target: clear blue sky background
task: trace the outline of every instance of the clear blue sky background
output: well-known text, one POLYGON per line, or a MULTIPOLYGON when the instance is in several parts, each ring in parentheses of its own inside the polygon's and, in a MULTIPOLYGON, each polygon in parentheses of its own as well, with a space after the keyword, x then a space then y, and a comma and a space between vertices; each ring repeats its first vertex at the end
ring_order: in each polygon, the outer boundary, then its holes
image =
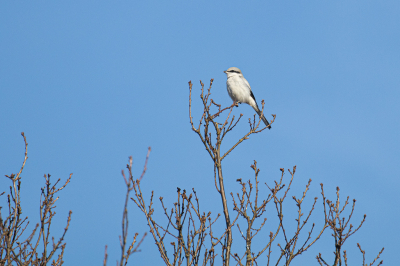
MULTIPOLYGON (((383 256, 385 265, 395 265, 398 261, 399 180, 400 50, 400 1, 349 1, 202 1, 1 1, 0 6, 0 171, 2 175, 18 172, 23 158, 24 146, 20 132, 24 131, 29 143, 29 157, 23 176, 23 211, 35 224, 38 219, 40 192, 45 172, 65 181, 70 173, 74 173, 72 181, 60 195, 53 231, 56 237, 61 236, 69 209, 73 212, 65 256, 66 265, 98 265, 102 263, 105 245, 109 245, 109 264, 113 265, 120 255, 119 242, 125 187, 120 172, 132 154, 136 176, 140 174, 148 146, 153 147, 147 173, 141 187, 148 200, 152 189, 156 199, 162 195, 169 207, 175 198, 176 187, 189 190, 193 187, 197 190, 204 211, 221 212, 219 197, 214 187, 213 165, 197 136, 191 131, 188 113, 188 80, 194 82, 195 116, 199 119, 199 79, 207 84, 211 78, 215 79, 212 98, 223 105, 229 105, 231 101, 226 91, 224 70, 232 66, 240 67, 251 86, 258 101, 266 99, 265 113, 278 115, 271 131, 256 135, 239 146, 224 162, 226 189, 235 192, 241 190, 235 180, 253 178, 253 172, 249 167, 255 159, 259 162, 261 183, 270 182, 280 175, 279 168, 291 168, 296 164, 298 170, 291 195, 299 196, 309 178, 313 179, 308 202, 320 194, 319 184, 324 183, 327 196, 335 200, 335 186, 341 187, 342 203, 347 195, 358 200, 352 224, 361 220, 364 213, 368 214, 365 226, 345 244, 351 263, 361 263, 361 255, 355 246, 358 241, 367 251, 367 261, 371 261, 381 248, 386 247, 383 256)), ((332 262, 333 240, 327 232, 323 240, 293 265, 318 265, 315 256, 320 252, 332 262)), ((130 259, 138 265, 161 265, 162 261, 149 234, 142 246, 142 252, 130 259)), ((224 150, 248 129, 246 120, 255 113, 249 106, 242 105, 234 110, 236 115, 244 113, 245 119, 224 143, 224 150)), ((147 231, 143 216, 130 202, 130 233, 147 231)), ((4 176, 0 181, 0 191, 6 190, 10 183, 4 176)), ((268 227, 255 245, 259 245, 273 227, 268 227)), ((315 214, 315 222, 319 225, 323 217, 315 214)), ((289 197, 287 204, 289 210, 294 206, 289 197)), ((155 201, 156 212, 161 212, 160 205, 155 201)), ((276 217, 272 208, 268 217, 276 217)))

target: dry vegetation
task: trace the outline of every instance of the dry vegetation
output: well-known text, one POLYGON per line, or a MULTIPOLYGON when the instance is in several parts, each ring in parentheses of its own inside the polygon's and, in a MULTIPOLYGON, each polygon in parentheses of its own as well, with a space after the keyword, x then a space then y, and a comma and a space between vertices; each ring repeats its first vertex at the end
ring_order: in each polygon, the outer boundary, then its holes
MULTIPOLYGON (((55 212, 54 210, 56 201, 58 200, 57 193, 66 187, 71 179, 72 173, 62 187, 57 188, 60 178, 52 185, 50 181, 50 174, 44 176, 45 183, 41 190, 40 207, 40 220, 36 225, 32 231, 28 229, 29 222, 27 217, 22 216, 21 194, 22 174, 25 164, 28 158, 27 153, 28 144, 24 133, 21 133, 24 139, 25 145, 25 154, 22 166, 17 174, 5 175, 11 182, 7 196, 7 211, 4 215, 2 206, 0 209, 0 265, 46 265, 51 263, 51 265, 63 265, 63 256, 66 246, 64 239, 70 224, 72 211, 70 211, 67 219, 66 226, 62 235, 57 241, 52 237, 52 244, 49 245, 50 230, 55 212), (56 253, 58 254, 56 259, 51 260, 56 253)), ((5 192, 1 192, 0 196, 4 196, 5 192)))
MULTIPOLYGON (((200 201, 194 188, 189 192, 178 187, 175 203, 169 207, 164 204, 163 197, 159 197, 159 203, 154 204, 154 191, 147 201, 141 191, 141 183, 147 169, 147 163, 150 152, 149 147, 143 172, 137 180, 132 175, 132 157, 127 165, 128 175, 122 170, 122 175, 127 188, 122 219, 122 233, 120 237, 121 257, 117 265, 126 265, 131 255, 137 252, 147 233, 138 238, 138 232, 128 241, 128 203, 132 200, 146 219, 150 234, 154 240, 163 261, 167 265, 290 265, 296 257, 304 253, 320 239, 323 234, 331 234, 335 243, 332 247, 334 256, 317 254, 314 264, 325 265, 347 265, 347 252, 342 248, 347 239, 359 230, 365 221, 366 214, 356 227, 350 221, 353 217, 356 200, 350 204, 349 196, 341 206, 339 188, 336 188, 336 198, 333 202, 325 197, 323 184, 320 184, 322 201, 315 197, 310 206, 304 206, 305 199, 312 183, 311 179, 306 183, 303 191, 294 191, 299 197, 289 195, 295 177, 296 167, 287 170, 289 178, 286 178, 285 170, 281 168, 281 175, 271 182, 260 184, 259 177, 260 170, 255 160, 251 167, 254 172, 253 177, 248 180, 236 179, 239 186, 238 192, 225 192, 222 161, 239 145, 249 139, 252 134, 264 134, 266 127, 260 128, 261 119, 255 116, 248 120, 249 130, 226 150, 221 150, 222 141, 238 124, 244 115, 236 117, 231 113, 236 104, 223 108, 210 98, 212 79, 209 88, 205 90, 202 82, 200 98, 204 110, 196 121, 192 116, 192 83, 189 81, 189 109, 190 125, 199 138, 211 159, 214 170, 214 181, 209 180, 210 191, 220 194, 222 215, 213 215, 209 210, 200 210, 200 201), (295 224, 286 222, 288 215, 283 205, 291 198, 297 208, 295 224), (164 213, 167 222, 157 221, 154 215, 155 211, 164 213), (254 240, 262 234, 263 245, 254 244, 254 240), (311 222, 311 216, 321 218, 318 225, 311 222), (316 213, 316 204, 322 204, 322 213, 316 213), (268 224, 268 230, 265 222, 275 220, 275 225, 268 224), (267 206, 272 206, 271 211, 267 211, 267 206), (261 189, 268 193, 260 193, 261 189)), ((21 216, 22 210, 20 191, 22 180, 21 174, 27 160, 27 142, 23 133, 25 144, 25 156, 19 174, 7 176, 11 184, 7 199, 6 212, 0 207, 0 265, 62 265, 66 245, 64 237, 68 230, 71 219, 70 211, 62 236, 56 241, 52 236, 52 245, 49 244, 51 222, 54 215, 55 202, 59 199, 55 195, 69 183, 72 173, 63 186, 56 188, 60 180, 51 185, 49 175, 44 176, 45 184, 41 191, 40 212, 40 220, 33 229, 28 229, 29 220, 21 216)), ((362 256, 362 265, 381 265, 383 261, 379 261, 383 248, 371 263, 365 263, 365 251, 357 244, 362 256)), ((104 265, 107 265, 107 245, 104 255, 104 265)), ((271 125, 277 116, 272 115, 271 125)), ((262 112, 264 112, 264 102, 262 102, 262 112)))
MULTIPOLYGON (((262 133, 267 127, 260 128, 261 119, 255 116, 248 120, 249 130, 230 147, 225 151, 221 151, 221 144, 227 134, 233 131, 243 116, 242 114, 237 118, 231 113, 236 104, 223 108, 210 98, 212 79, 209 88, 204 90, 204 84, 200 82, 202 88, 200 96, 203 108, 198 125, 192 117, 192 83, 189 81, 189 116, 192 129, 199 137, 211 159, 214 170, 214 185, 216 192, 220 194, 223 217, 219 214, 213 216, 209 211, 200 210, 199 199, 194 189, 189 193, 179 188, 177 190, 177 200, 170 208, 166 207, 161 196, 159 198, 161 207, 167 222, 162 224, 154 219, 155 208, 153 191, 147 205, 140 187, 141 178, 133 182, 134 195, 132 199, 146 217, 150 232, 166 265, 258 265, 258 261, 264 265, 290 265, 297 256, 305 252, 320 239, 323 234, 330 230, 335 240, 334 253, 334 260, 328 264, 319 253, 315 264, 325 265, 347 265, 347 254, 342 248, 346 240, 360 229, 365 220, 365 216, 356 228, 349 222, 352 218, 356 202, 354 199, 349 216, 345 217, 343 212, 349 204, 349 196, 341 207, 338 187, 336 201, 326 199, 322 183, 321 188, 323 211, 320 215, 323 221, 316 230, 316 224, 310 222, 310 217, 314 213, 318 198, 314 198, 312 206, 302 206, 311 185, 311 178, 301 193, 301 197, 291 196, 297 208, 296 220, 296 226, 288 230, 287 225, 284 221, 284 201, 289 198, 289 193, 295 176, 296 166, 291 170, 287 169, 291 177, 285 181, 285 170, 281 168, 281 176, 276 180, 265 186, 269 193, 266 198, 260 198, 260 186, 258 178, 259 171, 256 160, 251 167, 254 172, 254 178, 246 181, 240 179, 236 180, 241 186, 240 192, 230 193, 233 207, 233 211, 229 211, 222 170, 222 161, 240 144, 249 139, 252 134, 262 133), (268 217, 278 217, 276 225, 268 229, 269 235, 262 246, 253 246, 253 240, 265 226, 268 217), (237 251, 232 251, 232 245, 234 241, 240 241, 240 236, 244 241, 243 248, 237 251), (220 218, 224 220, 224 228, 220 234, 216 233, 221 227, 216 224, 220 218), (272 262, 273 242, 278 247, 276 259, 272 262), (268 204, 273 204, 275 213, 267 213, 266 208, 268 204), (233 238, 232 230, 237 230, 236 239, 233 238), (260 220, 259 226, 255 226, 257 220, 260 220), (306 239, 301 243, 299 239, 306 239), (220 117, 225 114, 224 118, 220 117)), ((374 265, 378 260, 383 250, 382 249, 370 265, 374 265)), ((365 265, 365 253, 358 244, 365 265)), ((274 123, 276 116, 272 115, 270 123, 274 123)), ((262 102, 262 114, 264 111, 264 102, 262 102)), ((130 173, 132 167, 127 165, 130 173)), ((380 261, 377 265, 384 263, 380 261)))

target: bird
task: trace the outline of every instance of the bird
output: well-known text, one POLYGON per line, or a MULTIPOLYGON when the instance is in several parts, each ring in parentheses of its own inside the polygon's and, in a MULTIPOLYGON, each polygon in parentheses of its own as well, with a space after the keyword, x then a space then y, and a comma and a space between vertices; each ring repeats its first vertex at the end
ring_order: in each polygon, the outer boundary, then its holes
POLYGON ((266 126, 271 130, 271 126, 267 120, 261 112, 258 106, 254 95, 248 82, 244 77, 240 69, 236 67, 231 67, 223 72, 227 75, 227 90, 229 95, 234 103, 245 103, 251 106, 256 112, 260 117, 266 126))

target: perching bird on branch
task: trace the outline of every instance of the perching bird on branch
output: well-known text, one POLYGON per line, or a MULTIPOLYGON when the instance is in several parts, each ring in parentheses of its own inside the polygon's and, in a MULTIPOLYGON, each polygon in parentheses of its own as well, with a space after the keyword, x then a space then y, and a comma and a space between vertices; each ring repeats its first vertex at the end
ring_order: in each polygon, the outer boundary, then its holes
POLYGON ((248 82, 244 77, 240 69, 236 67, 232 67, 227 70, 223 72, 227 74, 227 90, 229 95, 234 102, 235 103, 246 103, 250 105, 256 112, 260 116, 262 120, 269 129, 271 128, 266 118, 262 115, 250 86, 248 82))

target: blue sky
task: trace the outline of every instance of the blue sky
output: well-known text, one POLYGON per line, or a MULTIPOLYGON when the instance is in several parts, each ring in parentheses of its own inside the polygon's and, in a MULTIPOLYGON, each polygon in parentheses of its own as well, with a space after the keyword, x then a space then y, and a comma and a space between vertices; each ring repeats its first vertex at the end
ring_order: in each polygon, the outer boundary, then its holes
MULTIPOLYGON (((200 117, 199 80, 207 84, 214 77, 212 99, 223 105, 229 105, 231 101, 226 91, 224 70, 233 66, 239 67, 251 85, 257 101, 266 100, 265 113, 278 115, 271 130, 254 136, 239 146, 224 162, 224 172, 227 191, 240 191, 236 178, 248 179, 254 177, 249 165, 256 159, 261 170, 260 178, 267 182, 279 177, 281 167, 286 169, 298 165, 292 194, 300 195, 309 178, 313 179, 309 197, 320 196, 319 184, 324 183, 327 196, 334 200, 336 186, 340 186, 343 199, 347 196, 357 199, 354 223, 367 213, 367 220, 361 231, 353 236, 345 246, 353 263, 361 263, 361 256, 355 245, 358 241, 366 251, 369 262, 384 245, 383 259, 386 265, 394 265, 397 260, 394 250, 400 233, 396 221, 400 218, 396 208, 398 204, 399 175, 396 170, 400 161, 399 121, 400 109, 400 2, 394 1, 233 1, 226 2, 160 1, 41 1, 29 2, 3 1, 0 5, 0 149, 2 153, 0 168, 3 175, 18 172, 23 156, 23 142, 20 132, 24 131, 29 143, 29 158, 23 174, 23 211, 33 222, 37 221, 40 192, 45 172, 65 181, 70 173, 74 173, 71 183, 60 195, 53 232, 57 236, 62 233, 69 209, 73 212, 65 256, 66 265, 102 264, 105 244, 109 246, 109 265, 120 257, 119 239, 125 188, 120 172, 132 154, 136 175, 141 173, 148 145, 152 147, 147 173, 141 187, 149 199, 151 189, 168 203, 175 201, 176 186, 188 190, 195 188, 205 211, 221 212, 218 195, 213 186, 213 165, 197 136, 190 130, 188 110, 188 80, 193 81, 195 117, 200 117)), ((142 252, 131 257, 138 265, 163 264, 150 235, 142 245, 142 252)), ((328 258, 333 250, 333 240, 327 232, 325 238, 297 262, 310 261, 316 265, 315 256, 320 252, 328 258)), ((249 106, 242 105, 234 110, 236 115, 244 113, 245 119, 222 145, 224 150, 248 129, 246 120, 255 113, 249 106)), ((130 202, 130 233, 147 231, 143 216, 130 202)), ((0 190, 5 191, 10 183, 3 177, 0 181, 0 190)))

